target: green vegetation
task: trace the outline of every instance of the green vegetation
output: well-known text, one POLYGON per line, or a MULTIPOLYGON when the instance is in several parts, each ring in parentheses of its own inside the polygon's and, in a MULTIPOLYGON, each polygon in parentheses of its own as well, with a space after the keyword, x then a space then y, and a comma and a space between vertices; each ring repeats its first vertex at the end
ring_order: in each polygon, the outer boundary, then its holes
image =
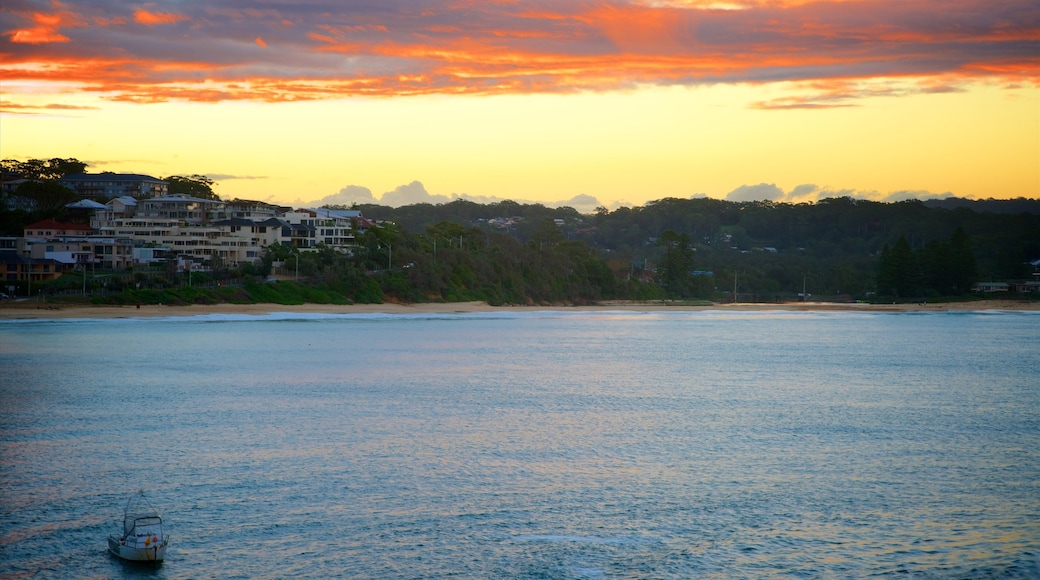
POLYGON ((219 199, 212 188, 215 182, 211 179, 205 176, 196 174, 189 176, 177 176, 177 175, 160 178, 168 183, 168 194, 172 195, 179 194, 183 194, 204 199, 219 199))
MULTIPOLYGON (((572 209, 511 202, 479 204, 464 200, 399 207, 362 205, 355 208, 381 225, 360 233, 350 254, 320 246, 311 252, 284 246, 268 248, 258 264, 203 274, 178 272, 172 263, 126 272, 98 272, 82 278, 71 275, 30 289, 49 296, 94 294, 95 300, 122 303, 270 302, 279 304, 484 301, 498 305, 588 304, 603 300, 742 301, 778 302, 800 300, 811 294, 813 300, 941 300, 969 298, 973 283, 1027 280, 1033 275, 1029 262, 1040 258, 1040 200, 946 200, 881 203, 844 197, 799 204, 665 198, 640 207, 600 208, 590 216, 572 209), (265 282, 275 272, 282 282, 265 282)), ((0 209, 0 235, 19 236, 24 225, 49 216, 59 220, 64 193, 53 179, 84 168, 75 159, 21 162, 4 160, 4 171, 37 175, 43 182, 22 185, 44 208, 34 214, 0 209)), ((215 198, 208 177, 170 177, 170 190, 215 198)), ((31 290, 16 283, 18 295, 31 290)))

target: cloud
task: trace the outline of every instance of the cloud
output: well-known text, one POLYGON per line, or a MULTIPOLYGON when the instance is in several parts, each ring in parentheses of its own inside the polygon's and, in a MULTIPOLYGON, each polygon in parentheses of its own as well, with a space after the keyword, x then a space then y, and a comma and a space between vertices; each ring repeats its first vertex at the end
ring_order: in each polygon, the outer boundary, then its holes
POLYGON ((313 201, 296 200, 292 204, 298 207, 319 207, 327 205, 378 204, 394 207, 426 203, 431 204, 442 204, 461 199, 484 205, 496 204, 505 201, 512 201, 523 204, 540 204, 549 207, 571 207, 581 213, 592 213, 596 207, 603 205, 596 197, 585 194, 579 194, 567 200, 552 202, 541 202, 519 199, 509 199, 492 196, 461 194, 442 195, 429 193, 421 182, 414 181, 385 193, 377 199, 369 188, 356 185, 346 186, 336 193, 313 201))
POLYGON ((114 0, 21 0, 0 13, 0 35, 5 38, 0 80, 73 82, 117 100, 144 103, 172 100, 220 101, 225 100, 293 101, 361 95, 400 96, 427 94, 506 94, 622 90, 637 86, 791 82, 801 93, 756 104, 761 109, 809 109, 854 106, 861 99, 926 92, 954 91, 979 79, 1001 86, 1036 86, 1040 77, 1040 5, 1034 0, 815 0, 727 0, 606 0, 478 2, 415 2, 411 0, 317 0, 288 4, 231 1, 189 2, 155 0, 138 7, 114 0))
POLYGON ((786 198, 790 200, 805 198, 818 191, 816 184, 802 184, 797 186, 787 194, 786 198))
POLYGON ((554 204, 554 207, 570 207, 581 213, 592 213, 598 207, 603 206, 596 197, 585 194, 579 194, 565 201, 554 204))
POLYGON ((311 207, 320 207, 328 205, 335 205, 350 206, 354 204, 370 204, 377 203, 370 189, 356 185, 348 185, 335 194, 327 196, 315 201, 307 202, 297 200, 293 205, 311 207))
MULTIPOLYGON (((291 204, 297 207, 319 207, 329 205, 373 204, 394 207, 426 203, 438 205, 461 199, 484 205, 490 205, 508 201, 524 204, 540 204, 550 208, 570 207, 583 214, 593 214, 598 207, 605 207, 611 211, 624 207, 635 207, 640 204, 617 200, 606 205, 596 197, 588 194, 579 194, 565 200, 546 202, 466 194, 439 195, 429 193, 420 181, 412 181, 376 198, 369 188, 357 185, 346 186, 336 193, 317 200, 307 201, 298 199, 291 204)), ((724 196, 727 201, 742 202, 767 200, 785 203, 814 203, 824 199, 845 197, 889 203, 911 199, 942 199, 953 196, 951 192, 935 193, 924 190, 905 190, 886 193, 870 190, 858 190, 846 188, 836 188, 808 183, 797 185, 786 193, 777 185, 770 183, 762 183, 755 185, 741 185, 724 196)), ((707 198, 706 193, 691 194, 690 199, 707 198)), ((220 176, 227 179, 244 177, 220 176)), ((209 178, 216 179, 213 174, 209 174, 209 178)))
POLYGON ((950 192, 940 193, 935 193, 923 190, 917 190, 913 191, 904 190, 892 192, 877 200, 890 203, 915 199, 919 200, 936 199, 944 199, 950 197, 954 197, 954 194, 950 192))
POLYGON ((142 9, 137 9, 134 14, 134 21, 141 24, 149 26, 171 24, 190 19, 186 16, 172 13, 152 12, 142 9))
POLYGON ((216 182, 230 180, 261 180, 268 179, 268 177, 264 176, 234 175, 230 174, 210 173, 204 175, 216 182))
POLYGON ((740 202, 747 201, 760 201, 765 200, 772 201, 779 200, 784 198, 784 191, 774 184, 761 183, 757 185, 743 185, 726 194, 726 199, 730 201, 740 202))
MULTIPOLYGON (((67 43, 72 40, 66 35, 60 32, 60 28, 67 28, 83 26, 84 24, 74 12, 64 9, 60 3, 55 2, 51 7, 53 11, 35 11, 31 10, 22 12, 22 23, 27 27, 10 29, 6 26, 2 27, 3 35, 10 36, 11 43, 36 45, 56 43, 67 43)), ((0 18, 0 26, 6 23, 0 18)))
POLYGON ((428 193, 422 183, 418 181, 414 181, 408 184, 400 186, 389 192, 384 193, 381 198, 381 203, 387 205, 395 207, 420 203, 446 203, 450 201, 449 197, 441 195, 432 195, 428 193))
POLYGON ((737 202, 760 201, 774 201, 786 203, 814 203, 824 199, 847 197, 857 199, 886 202, 902 201, 909 199, 922 199, 943 198, 951 196, 950 192, 938 194, 922 190, 891 192, 887 194, 871 190, 859 190, 848 188, 836 188, 808 183, 798 185, 786 193, 777 185, 770 183, 762 183, 755 185, 743 185, 730 192, 725 196, 725 200, 737 202))

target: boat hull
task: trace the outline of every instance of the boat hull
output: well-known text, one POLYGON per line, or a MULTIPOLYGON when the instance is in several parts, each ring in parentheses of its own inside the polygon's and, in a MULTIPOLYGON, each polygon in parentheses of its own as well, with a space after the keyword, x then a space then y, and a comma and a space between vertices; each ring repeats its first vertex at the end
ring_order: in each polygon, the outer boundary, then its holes
POLYGON ((168 543, 168 538, 164 538, 162 542, 157 542, 145 547, 134 547, 123 544, 117 536, 109 536, 108 541, 109 551, 116 556, 129 561, 144 562, 160 562, 164 560, 166 547, 168 543))

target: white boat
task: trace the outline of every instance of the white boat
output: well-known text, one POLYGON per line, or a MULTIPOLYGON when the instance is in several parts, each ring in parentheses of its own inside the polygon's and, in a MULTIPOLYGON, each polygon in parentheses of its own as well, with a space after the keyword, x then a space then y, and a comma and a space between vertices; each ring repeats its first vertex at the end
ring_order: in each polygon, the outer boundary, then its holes
POLYGON ((108 539, 109 552, 126 560, 148 562, 163 562, 169 538, 164 532, 162 517, 148 502, 142 491, 130 498, 124 512, 123 533, 110 535, 108 539))

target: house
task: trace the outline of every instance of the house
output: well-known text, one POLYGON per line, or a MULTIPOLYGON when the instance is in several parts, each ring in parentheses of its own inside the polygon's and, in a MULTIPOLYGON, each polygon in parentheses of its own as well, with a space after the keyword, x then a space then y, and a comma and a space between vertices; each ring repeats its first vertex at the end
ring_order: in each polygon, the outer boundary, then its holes
POLYGON ((218 200, 204 199, 182 194, 175 194, 168 196, 156 197, 138 201, 136 213, 137 217, 145 219, 161 219, 176 220, 187 225, 201 225, 217 219, 227 218, 225 202, 218 200))
POLYGON ((317 215, 313 210, 302 209, 284 213, 281 219, 288 223, 291 229, 290 244, 296 248, 305 249, 314 248, 317 244, 315 239, 317 215))
POLYGON ((354 221, 361 217, 361 212, 357 210, 338 210, 319 208, 310 210, 314 214, 316 231, 315 236, 318 243, 339 251, 349 251, 355 244, 355 239, 353 231, 354 221))
POLYGON ((100 209, 95 211, 91 219, 91 225, 96 228, 113 220, 118 219, 135 217, 137 208, 137 199, 130 196, 122 196, 109 200, 105 205, 104 209, 100 209))
POLYGON ((52 260, 45 259, 41 260, 24 256, 16 252, 5 251, 0 253, 0 281, 28 281, 29 283, 57 279, 61 274, 61 268, 52 260))
POLYGON ((65 223, 50 219, 46 219, 26 226, 23 230, 23 236, 27 238, 37 238, 48 239, 66 236, 81 236, 88 235, 95 233, 95 229, 89 225, 72 223, 65 223))
POLYGON ((73 191, 84 198, 92 199, 128 196, 139 199, 165 196, 168 192, 168 182, 147 175, 114 173, 106 172, 98 174, 81 173, 64 176, 58 180, 61 185, 73 191))
POLYGON ((1029 281, 1023 281, 1011 283, 1010 288, 1012 292, 1033 294, 1040 293, 1040 280, 1033 280, 1029 281))
POLYGON ((62 265, 59 271, 65 271, 88 266, 105 269, 119 270, 130 269, 133 265, 133 243, 131 239, 124 237, 100 236, 87 236, 77 237, 67 236, 35 243, 28 249, 30 258, 41 260, 46 259, 62 265))
POLYGON ((976 282, 971 289, 974 292, 982 292, 986 293, 999 292, 1009 292, 1009 284, 1002 282, 976 282))
POLYGON ((92 216, 98 211, 102 211, 106 209, 106 205, 87 199, 65 205, 67 219, 73 223, 87 224, 92 221, 92 216))
POLYGON ((259 201, 236 199, 225 203, 228 217, 248 219, 256 221, 263 221, 283 214, 292 208, 280 206, 259 201))
POLYGON ((31 181, 19 177, 14 174, 5 174, 0 181, 0 194, 2 194, 2 202, 8 211, 23 211, 30 212, 35 211, 38 205, 37 200, 31 197, 19 195, 17 193, 18 188, 25 183, 31 181))
POLYGON ((263 248, 272 245, 281 244, 286 242, 283 230, 283 223, 274 218, 260 222, 242 218, 231 218, 214 222, 212 226, 220 229, 220 234, 216 243, 220 246, 216 255, 227 264, 255 263, 262 255, 263 248))

